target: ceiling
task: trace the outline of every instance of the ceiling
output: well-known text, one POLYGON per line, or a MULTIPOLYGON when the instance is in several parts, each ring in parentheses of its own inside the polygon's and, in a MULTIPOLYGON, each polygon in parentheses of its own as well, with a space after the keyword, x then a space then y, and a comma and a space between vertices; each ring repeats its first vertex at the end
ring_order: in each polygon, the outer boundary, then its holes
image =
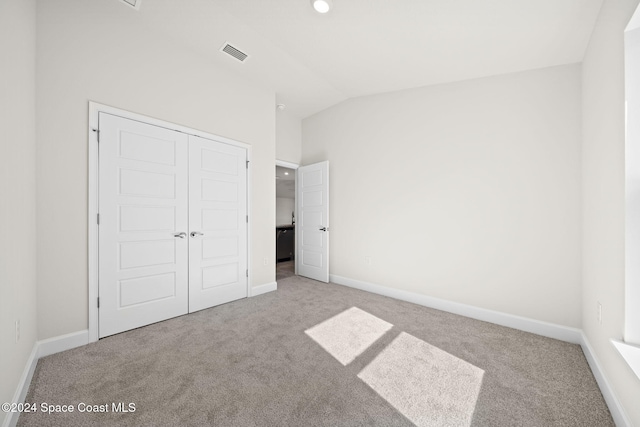
POLYGON ((582 59, 603 0, 333 0, 333 9, 325 15, 314 12, 308 0, 146 0, 138 11, 140 22, 148 31, 160 32, 177 40, 187 48, 200 52, 258 85, 266 85, 276 92, 277 102, 285 104, 288 112, 302 119, 349 98, 417 87, 578 62, 582 59), (226 41, 250 55, 243 64, 218 51, 226 41))

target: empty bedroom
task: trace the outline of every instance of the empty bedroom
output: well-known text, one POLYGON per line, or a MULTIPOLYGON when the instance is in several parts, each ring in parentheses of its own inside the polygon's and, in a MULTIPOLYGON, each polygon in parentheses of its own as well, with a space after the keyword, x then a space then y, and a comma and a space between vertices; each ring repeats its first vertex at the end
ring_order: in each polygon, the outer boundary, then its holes
POLYGON ((0 426, 55 426, 640 426, 640 122, 640 13, 637 0, 431 0, 385 1, 355 0, 0 0, 0 125, 0 405, 0 426))

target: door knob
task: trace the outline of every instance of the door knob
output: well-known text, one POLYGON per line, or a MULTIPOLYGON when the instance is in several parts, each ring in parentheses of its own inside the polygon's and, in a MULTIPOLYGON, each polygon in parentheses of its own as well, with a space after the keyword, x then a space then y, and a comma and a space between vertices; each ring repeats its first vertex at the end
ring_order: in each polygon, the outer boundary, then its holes
POLYGON ((174 236, 175 237, 183 239, 186 237, 186 233, 185 232, 181 232, 179 233, 175 233, 174 236))
POLYGON ((204 233, 196 231, 194 231, 190 233, 190 236, 193 238, 198 236, 202 236, 204 233))

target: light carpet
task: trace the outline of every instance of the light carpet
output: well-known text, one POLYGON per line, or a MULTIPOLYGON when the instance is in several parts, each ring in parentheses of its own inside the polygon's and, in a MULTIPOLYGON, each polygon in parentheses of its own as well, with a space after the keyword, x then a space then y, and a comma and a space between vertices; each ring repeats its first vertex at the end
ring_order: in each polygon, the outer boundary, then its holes
POLYGON ((475 426, 609 426, 615 425, 579 346, 333 284, 325 284, 293 276, 279 281, 277 291, 212 308, 109 337, 83 347, 39 359, 26 401, 30 403, 110 405, 114 403, 135 404, 135 412, 82 412, 45 414, 41 411, 21 415, 18 426, 344 426, 470 425, 475 426), (393 326, 358 353, 346 366, 305 332, 354 307, 393 326), (428 395, 447 394, 441 402, 428 395), (435 394, 424 388, 431 382, 435 394))
POLYGON ((393 325, 366 312, 355 307, 353 307, 309 329, 305 332, 328 352, 344 365, 351 362, 385 334, 393 325))

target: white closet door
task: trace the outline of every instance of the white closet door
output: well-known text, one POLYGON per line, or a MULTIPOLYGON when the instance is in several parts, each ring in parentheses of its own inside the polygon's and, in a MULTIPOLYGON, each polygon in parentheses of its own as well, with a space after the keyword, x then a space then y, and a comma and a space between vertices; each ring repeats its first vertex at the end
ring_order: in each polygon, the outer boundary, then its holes
POLYGON ((182 133, 100 112, 99 173, 99 336, 103 337, 187 313, 188 309, 188 137, 182 133))
POLYGON ((189 311, 191 312, 247 297, 247 171, 246 167, 247 153, 245 149, 190 135, 189 143, 189 311))

